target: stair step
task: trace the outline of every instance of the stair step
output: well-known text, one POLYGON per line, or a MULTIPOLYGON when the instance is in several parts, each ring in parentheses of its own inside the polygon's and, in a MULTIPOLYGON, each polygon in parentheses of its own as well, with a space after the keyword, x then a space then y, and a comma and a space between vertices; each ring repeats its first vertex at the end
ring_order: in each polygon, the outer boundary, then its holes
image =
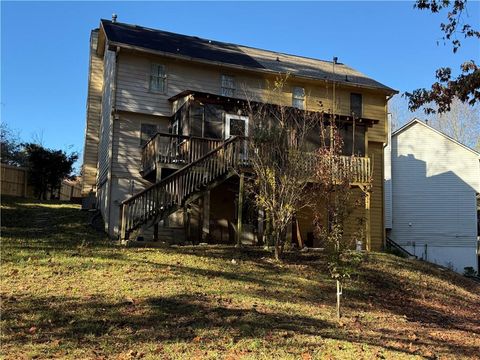
POLYGON ((128 219, 127 224, 123 231, 127 235, 137 228, 156 218, 163 219, 178 209, 178 207, 209 186, 209 184, 213 184, 230 172, 226 169, 237 160, 236 153, 239 149, 234 144, 241 140, 240 138, 233 138, 226 141, 210 153, 209 157, 196 160, 178 170, 165 179, 161 180, 150 188, 143 191, 131 198, 136 198, 135 202, 127 200, 122 206, 122 210, 126 209, 124 222, 128 219), (189 189, 194 189, 181 197, 179 202, 175 201, 171 201, 159 203, 154 202, 154 206, 159 208, 142 212, 146 209, 142 205, 151 205, 152 195, 156 195, 153 191, 165 192, 169 189, 178 189, 182 186, 183 182, 179 182, 180 177, 190 182, 195 180, 195 183, 189 183, 189 189), (135 205, 136 212, 141 213, 137 215, 130 213, 130 207, 123 207, 131 202, 135 205), (217 165, 222 166, 222 172, 217 167, 217 165), (193 176, 186 177, 185 174, 192 174, 193 176), (176 182, 172 188, 171 184, 172 182, 176 182), (216 165, 212 167, 212 161, 216 165), (208 171, 212 171, 209 177, 208 171))

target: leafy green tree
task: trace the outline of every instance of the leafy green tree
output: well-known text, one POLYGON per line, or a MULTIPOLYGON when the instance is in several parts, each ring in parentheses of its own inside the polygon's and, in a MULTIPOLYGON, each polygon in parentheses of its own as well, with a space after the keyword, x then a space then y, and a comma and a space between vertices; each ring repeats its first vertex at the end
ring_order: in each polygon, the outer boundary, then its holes
POLYGON ((55 150, 49 149, 37 144, 31 143, 24 144, 29 171, 29 182, 33 185, 36 196, 40 199, 46 199, 49 192, 52 195, 60 188, 62 180, 66 178, 74 179, 73 170, 73 165, 78 158, 78 154, 75 152, 68 154, 61 150, 55 150))
MULTIPOLYGON (((405 95, 409 101, 409 110, 414 111, 423 107, 426 114, 448 112, 454 99, 457 98, 463 102, 473 106, 476 102, 480 101, 480 69, 473 59, 463 62, 460 67, 461 73, 456 77, 452 76, 452 69, 449 67, 442 67, 436 70, 436 77, 437 81, 432 85, 430 89, 421 88, 417 89, 410 93, 406 91, 405 95)), ((480 31, 463 21, 466 12, 467 0, 416 0, 414 7, 420 10, 427 10, 434 14, 439 13, 443 11, 447 11, 447 21, 440 24, 440 28, 444 35, 442 38, 445 43, 451 43, 453 52, 456 53, 461 46, 461 42, 460 38, 463 37, 462 41, 468 38, 476 40, 480 39, 480 31)))
POLYGON ((25 154, 22 150, 21 142, 18 135, 11 130, 6 123, 1 123, 0 126, 1 155, 1 162, 8 165, 17 166, 25 166, 26 164, 25 154))

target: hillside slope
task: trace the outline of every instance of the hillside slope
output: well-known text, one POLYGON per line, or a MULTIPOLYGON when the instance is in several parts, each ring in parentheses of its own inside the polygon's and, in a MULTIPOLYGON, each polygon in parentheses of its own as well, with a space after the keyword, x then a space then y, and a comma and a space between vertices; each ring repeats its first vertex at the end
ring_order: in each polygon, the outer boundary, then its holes
POLYGON ((322 256, 317 254, 291 254, 284 264, 274 263, 266 251, 255 249, 238 250, 222 246, 166 247, 157 249, 125 248, 114 245, 86 225, 88 214, 78 210, 76 205, 2 199, 1 331, 2 357, 8 359, 36 358, 149 359, 219 359, 341 359, 480 358, 480 285, 448 270, 418 261, 401 259, 387 254, 373 253, 368 255, 358 274, 350 281, 345 290, 344 317, 339 324, 334 318, 335 285, 326 275, 322 256))

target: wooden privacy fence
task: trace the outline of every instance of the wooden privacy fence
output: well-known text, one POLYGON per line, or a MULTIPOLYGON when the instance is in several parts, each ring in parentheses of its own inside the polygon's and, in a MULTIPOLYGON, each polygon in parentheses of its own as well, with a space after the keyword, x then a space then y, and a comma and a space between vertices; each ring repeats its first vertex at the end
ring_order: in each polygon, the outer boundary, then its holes
MULTIPOLYGON (((28 184, 28 170, 27 168, 12 166, 4 164, 1 164, 1 195, 32 198, 34 197, 34 191, 32 186, 28 184)), ((55 195, 56 198, 63 201, 69 201, 73 198, 77 198, 81 197, 81 186, 79 181, 63 180, 59 191, 55 195)))

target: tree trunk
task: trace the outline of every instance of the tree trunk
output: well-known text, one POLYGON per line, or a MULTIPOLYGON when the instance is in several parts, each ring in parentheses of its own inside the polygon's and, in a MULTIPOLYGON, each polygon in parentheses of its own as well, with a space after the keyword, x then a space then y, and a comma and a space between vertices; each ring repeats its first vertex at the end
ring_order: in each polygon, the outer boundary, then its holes
POLYGON ((281 260, 281 252, 279 244, 276 241, 275 243, 275 247, 274 245, 275 253, 275 258, 278 262, 279 261, 281 260))
POLYGON ((283 255, 282 236, 281 232, 275 231, 273 235, 274 235, 274 241, 275 255, 275 259, 280 262, 283 255))
POLYGON ((336 282, 337 288, 337 303, 336 308, 337 314, 337 318, 340 319, 341 315, 340 309, 341 305, 341 304, 342 286, 340 281, 337 278, 336 282))

